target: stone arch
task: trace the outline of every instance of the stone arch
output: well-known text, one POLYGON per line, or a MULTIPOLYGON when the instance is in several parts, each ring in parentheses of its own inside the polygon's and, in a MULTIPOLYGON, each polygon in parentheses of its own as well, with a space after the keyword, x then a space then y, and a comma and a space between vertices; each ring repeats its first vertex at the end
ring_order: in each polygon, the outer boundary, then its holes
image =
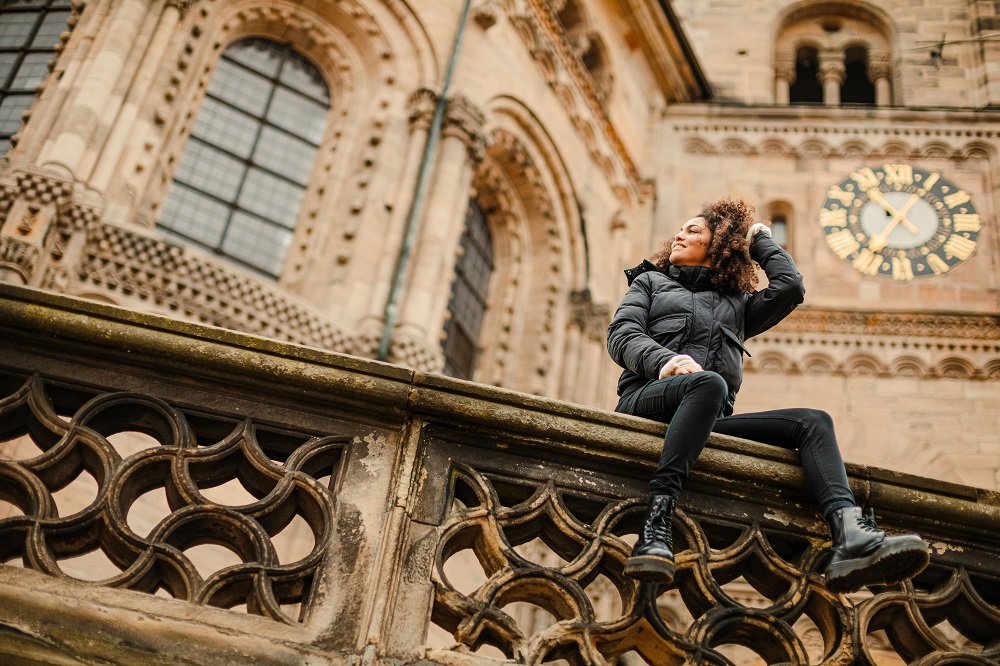
POLYGON ((850 356, 844 364, 844 372, 849 376, 876 376, 885 374, 885 369, 882 363, 876 357, 866 354, 858 354, 850 356))
POLYGON ((800 0, 788 6, 776 16, 773 26, 774 43, 775 97, 778 104, 821 101, 826 104, 857 103, 874 103, 882 105, 891 103, 891 67, 895 28, 887 13, 865 0, 800 0), (814 68, 822 82, 819 100, 815 99, 813 88, 792 90, 799 72, 812 72, 814 68), (797 66, 804 50, 814 53, 817 60, 813 69, 797 66))
POLYGON ((789 201, 778 199, 767 202, 764 208, 766 216, 770 223, 773 238, 778 244, 787 249, 792 247, 792 242, 795 232, 795 208, 789 201))
POLYGON ((791 358, 787 354, 774 351, 767 351, 747 361, 747 369, 769 374, 789 374, 794 368, 794 364, 791 358))
POLYGON ((820 353, 811 353, 804 356, 800 363, 803 374, 822 375, 827 375, 834 374, 837 369, 837 364, 829 355, 820 353))
POLYGON ((937 363, 935 370, 938 377, 949 379, 972 379, 976 373, 976 367, 969 359, 961 357, 948 357, 937 363))
POLYGON ((922 378, 928 376, 929 372, 928 366, 920 359, 914 356, 902 356, 891 361, 891 371, 894 376, 905 377, 922 378))
POLYGON ((294 284, 308 266, 308 256, 322 250, 334 227, 355 223, 349 215, 321 215, 319 211, 340 211, 349 205, 354 215, 364 207, 365 187, 378 165, 378 149, 387 131, 406 132, 406 128, 389 122, 394 113, 405 108, 409 93, 437 77, 433 48, 418 21, 399 3, 387 4, 364 0, 309 5, 288 0, 238 0, 234 2, 203 3, 193 6, 185 18, 186 38, 172 58, 164 59, 171 81, 155 114, 164 126, 164 140, 137 211, 137 218, 150 226, 155 223, 208 86, 224 49, 244 37, 258 37, 290 44, 319 69, 330 91, 331 103, 326 125, 280 283, 294 284), (357 179, 330 181, 329 173, 365 171, 357 179))
POLYGON ((555 395, 562 359, 560 354, 571 293, 585 290, 588 272, 586 246, 572 184, 560 154, 542 124, 530 110, 514 99, 500 96, 489 105, 486 128, 491 143, 472 183, 494 237, 494 275, 490 284, 489 306, 483 325, 483 348, 478 370, 481 381, 503 386, 513 386, 543 395, 555 395))

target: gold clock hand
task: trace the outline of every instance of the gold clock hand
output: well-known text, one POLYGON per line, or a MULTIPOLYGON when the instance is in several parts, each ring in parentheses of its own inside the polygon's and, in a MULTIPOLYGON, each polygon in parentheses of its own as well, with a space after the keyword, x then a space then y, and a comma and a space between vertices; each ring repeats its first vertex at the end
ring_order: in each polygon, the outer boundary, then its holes
MULTIPOLYGON (((914 235, 918 234, 919 229, 905 217, 905 214, 913 204, 919 196, 914 193, 901 210, 897 211, 883 196, 881 191, 877 188, 872 188, 867 191, 869 199, 878 203, 893 217, 899 216, 902 218, 897 222, 901 222, 908 231, 914 235)), ((890 222, 891 225, 895 226, 894 222, 890 222)))
MULTIPOLYGON (((906 219, 905 215, 920 196, 914 193, 899 211, 891 211, 893 216, 889 223, 883 230, 872 237, 868 244, 870 249, 875 252, 879 252, 887 246, 887 238, 896 225, 906 219)), ((882 203, 888 210, 892 206, 887 202, 882 203)), ((908 220, 906 221, 911 227, 912 225, 908 220)))

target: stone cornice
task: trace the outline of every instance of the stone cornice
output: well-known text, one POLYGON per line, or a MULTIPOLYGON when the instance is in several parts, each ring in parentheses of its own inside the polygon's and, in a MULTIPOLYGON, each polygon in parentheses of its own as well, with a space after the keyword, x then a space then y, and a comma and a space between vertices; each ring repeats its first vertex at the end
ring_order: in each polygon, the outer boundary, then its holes
POLYGON ((675 131, 705 133, 756 133, 792 135, 823 135, 918 137, 994 140, 1000 139, 1000 112, 991 110, 894 108, 890 107, 866 107, 751 106, 704 104, 680 104, 668 106, 663 116, 675 131))
POLYGON ((941 338, 988 341, 996 343, 1000 340, 1000 314, 930 313, 827 310, 803 308, 796 311, 781 323, 780 332, 787 333, 842 334, 874 337, 941 338))

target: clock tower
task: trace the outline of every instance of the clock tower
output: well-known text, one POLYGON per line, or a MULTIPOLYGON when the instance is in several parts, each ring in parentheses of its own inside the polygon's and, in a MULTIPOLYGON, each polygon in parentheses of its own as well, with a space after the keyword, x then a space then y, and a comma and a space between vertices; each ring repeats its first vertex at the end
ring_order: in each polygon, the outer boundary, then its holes
POLYGON ((714 92, 708 102, 674 105, 664 111, 654 232, 648 246, 655 248, 704 203, 730 194, 754 203, 804 275, 806 302, 776 328, 747 341, 746 377, 735 405, 737 413, 796 406, 820 408, 832 415, 845 460, 990 489, 1000 489, 1000 241, 997 231, 997 206, 1000 199, 1000 96, 1000 81, 992 71, 996 38, 972 3, 956 0, 923 3, 918 13, 905 1, 839 3, 777 0, 755 3, 753 12, 734 12, 721 0, 678 0, 674 3, 714 92), (967 15, 967 25, 948 19, 967 15))

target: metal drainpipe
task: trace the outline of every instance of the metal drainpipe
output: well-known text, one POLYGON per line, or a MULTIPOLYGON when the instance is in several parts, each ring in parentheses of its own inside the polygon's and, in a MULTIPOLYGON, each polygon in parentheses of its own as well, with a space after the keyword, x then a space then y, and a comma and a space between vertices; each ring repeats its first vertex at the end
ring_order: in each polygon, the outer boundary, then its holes
POLYGON ((447 104, 447 96, 472 0, 465 0, 455 36, 439 98, 436 103, 421 164, 419 168, 415 193, 408 212, 403 243, 396 265, 393 281, 384 312, 384 327, 378 351, 377 359, 384 362, 388 359, 392 334, 398 314, 398 301, 407 269, 411 251, 418 228, 418 222, 429 184, 433 163, 435 159, 445 111, 447 104))

